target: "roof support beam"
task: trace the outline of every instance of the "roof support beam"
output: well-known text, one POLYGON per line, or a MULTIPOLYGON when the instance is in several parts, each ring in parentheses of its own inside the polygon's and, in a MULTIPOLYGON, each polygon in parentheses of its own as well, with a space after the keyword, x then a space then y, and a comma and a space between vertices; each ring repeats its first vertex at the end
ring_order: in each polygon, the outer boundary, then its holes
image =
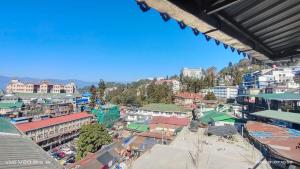
POLYGON ((299 52, 295 51, 297 52, 288 53, 284 55, 276 55, 271 58, 275 61, 280 60, 282 60, 287 58, 291 58, 296 59, 300 58, 300 52, 299 52))
POLYGON ((278 54, 277 54, 272 58, 275 60, 286 58, 299 58, 300 56, 300 45, 296 45, 285 49, 284 51, 278 52, 278 54))
POLYGON ((272 47, 270 48, 276 48, 282 46, 286 45, 284 44, 288 44, 293 40, 300 40, 300 34, 295 34, 291 36, 286 37, 288 38, 283 38, 274 42, 270 43, 267 44, 270 46, 272 47))
POLYGON ((265 33, 266 34, 260 34, 256 35, 258 36, 263 40, 274 37, 275 35, 275 37, 279 36, 284 33, 287 32, 291 31, 299 27, 300 27, 300 18, 299 21, 286 25, 282 26, 282 27, 275 30, 270 31, 265 33))
POLYGON ((300 27, 300 19, 297 18, 297 16, 295 16, 296 20, 292 20, 294 21, 287 24, 281 24, 281 22, 273 24, 275 25, 277 26, 270 26, 269 27, 262 30, 255 31, 255 35, 257 36, 261 36, 259 37, 263 38, 272 36, 273 33, 277 33, 275 34, 277 35, 287 30, 289 29, 287 28, 291 28, 300 27), (280 25, 281 26, 278 26, 276 25, 280 25))
POLYGON ((219 29, 212 29, 203 33, 204 34, 209 34, 209 33, 217 31, 219 29))
POLYGON ((219 1, 218 1, 211 6, 205 11, 208 15, 210 15, 222 10, 239 2, 240 0, 225 0, 221 2, 219 1))
POLYGON ((273 37, 267 38, 266 38, 263 40, 262 41, 267 44, 270 43, 272 43, 282 39, 284 39, 291 36, 295 35, 300 34, 300 28, 299 31, 294 32, 290 31, 287 31, 278 35, 274 35, 273 37))
POLYGON ((275 8, 282 3, 286 2, 284 1, 279 1, 275 3, 270 6, 269 6, 266 8, 258 12, 254 13, 246 18, 240 21, 239 23, 241 23, 246 24, 255 19, 255 17, 262 15, 267 11, 275 8))
POLYGON ((271 50, 259 41, 254 38, 254 37, 250 35, 250 33, 245 30, 232 21, 231 20, 226 18, 225 16, 224 18, 225 14, 217 14, 217 17, 222 21, 228 25, 230 27, 241 34, 246 38, 250 40, 255 43, 255 46, 253 47, 259 47, 267 53, 268 53, 268 56, 272 55, 273 53, 271 50))

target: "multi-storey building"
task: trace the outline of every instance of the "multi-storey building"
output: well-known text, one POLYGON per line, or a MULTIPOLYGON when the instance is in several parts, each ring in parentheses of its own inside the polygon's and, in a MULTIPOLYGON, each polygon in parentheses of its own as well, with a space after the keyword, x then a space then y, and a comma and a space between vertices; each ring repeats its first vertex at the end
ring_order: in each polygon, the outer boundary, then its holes
POLYGON ((243 76, 243 85, 247 88, 264 88, 268 86, 273 85, 275 83, 275 79, 274 76, 270 75, 268 75, 265 73, 271 69, 266 69, 266 70, 251 72, 253 73, 248 73, 243 76))
POLYGON ((178 93, 173 97, 175 98, 174 102, 179 105, 190 105, 195 103, 198 102, 203 99, 202 95, 198 93, 182 92, 178 93))
POLYGON ((267 87, 281 85, 285 85, 289 88, 297 88, 300 86, 294 83, 294 77, 295 75, 292 68, 279 68, 275 67, 271 69, 265 69, 263 70, 245 74, 243 78, 243 85, 247 88, 258 88, 263 89, 267 87))
POLYGON ((166 83, 167 84, 171 87, 173 93, 176 93, 180 91, 181 87, 180 82, 178 80, 174 79, 169 79, 171 80, 158 80, 154 83, 157 85, 166 83))
POLYGON ((217 98, 224 98, 228 99, 229 98, 233 98, 237 97, 238 92, 238 88, 235 86, 216 86, 213 88, 213 92, 217 98))
POLYGON ((21 102, 0 102, 0 117, 3 116, 7 116, 13 113, 21 111, 22 107, 23 107, 23 103, 21 102))
POLYGON ((91 123, 92 119, 93 116, 85 112, 80 112, 82 113, 76 113, 59 117, 42 120, 23 123, 17 124, 16 125, 17 128, 28 136, 39 145, 44 149, 48 149, 52 146, 58 145, 62 143, 66 142, 72 139, 77 136, 78 136, 80 127, 83 125, 91 123))
POLYGON ((204 77, 204 70, 201 68, 195 69, 187 68, 183 68, 181 72, 182 76, 187 77, 198 79, 202 79, 200 78, 204 77))
POLYGON ((56 104, 48 104, 44 106, 43 105, 43 110, 44 114, 48 114, 52 117, 55 117, 65 115, 71 114, 74 110, 73 105, 72 103, 60 103, 56 104))
POLYGON ((75 83, 72 82, 65 85, 55 84, 50 84, 46 81, 42 81, 40 84, 26 83, 22 83, 21 81, 17 80, 11 80, 11 82, 7 85, 6 90, 7 93, 75 93, 76 89, 76 87, 75 83))
POLYGON ((174 116, 180 118, 188 117, 190 112, 188 110, 184 109, 177 105, 173 104, 164 104, 160 103, 156 104, 153 103, 153 104, 146 105, 143 107, 136 109, 129 110, 126 112, 126 116, 125 121, 130 122, 144 122, 148 121, 152 119, 152 117, 157 116, 171 117, 174 116))
POLYGON ((64 86, 64 89, 65 93, 73 93, 77 90, 76 89, 75 83, 72 82, 67 84, 64 86))
POLYGON ((50 156, 50 155, 37 145, 25 135, 22 133, 12 124, 5 118, 0 118, 0 143, 1 169, 9 169, 7 168, 14 169, 43 169, 41 168, 48 169, 63 169, 63 166, 59 164, 60 163, 50 156))

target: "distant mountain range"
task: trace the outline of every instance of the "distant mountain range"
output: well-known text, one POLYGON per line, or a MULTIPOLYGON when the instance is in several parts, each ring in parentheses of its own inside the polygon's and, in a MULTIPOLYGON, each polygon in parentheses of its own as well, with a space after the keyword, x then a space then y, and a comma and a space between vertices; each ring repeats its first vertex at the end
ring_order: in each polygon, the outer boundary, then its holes
POLYGON ((27 83, 27 82, 38 83, 44 80, 45 80, 52 83, 62 84, 66 84, 70 82, 73 82, 80 88, 87 86, 89 86, 93 84, 95 85, 98 83, 96 82, 91 82, 85 81, 74 79, 61 80, 59 79, 42 79, 27 77, 17 77, 1 76, 0 74, 0 89, 5 89, 7 85, 12 79, 16 79, 21 81, 27 83))

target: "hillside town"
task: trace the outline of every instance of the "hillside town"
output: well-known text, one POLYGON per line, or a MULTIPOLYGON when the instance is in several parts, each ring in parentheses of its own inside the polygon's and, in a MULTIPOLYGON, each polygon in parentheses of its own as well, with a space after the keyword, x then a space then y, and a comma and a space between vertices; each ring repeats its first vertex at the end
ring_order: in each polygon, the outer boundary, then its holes
POLYGON ((0 50, 2 58, 0 65, 0 169, 224 169, 300 169, 300 1, 292 0, 193 0, 186 1, 166 0, 140 0, 115 2, 111 1, 35 1, 17 2, 13 1, 3 2, 0 8, 1 17, 0 50))
POLYGON ((300 89, 299 85, 300 67, 278 67, 274 65, 267 68, 253 69, 254 65, 244 59, 237 64, 232 64, 218 72, 211 68, 206 70, 201 68, 183 68, 178 75, 162 78, 156 78, 141 80, 127 84, 116 84, 110 87, 103 80, 99 81, 98 86, 91 85, 87 91, 78 92, 76 84, 72 82, 68 84, 53 84, 44 80, 39 84, 22 82, 14 78, 0 95, 1 131, 3 139, 17 139, 6 133, 18 133, 18 137, 31 139, 28 143, 32 147, 37 145, 44 156, 59 163, 61 168, 137 168, 182 168, 187 165, 189 169, 201 166, 208 168, 240 168, 257 166, 259 168, 284 168, 299 165, 300 123, 300 89), (233 72, 237 68, 244 72, 241 77, 235 77, 233 72), (94 134, 95 140, 83 141, 94 134), (237 79, 241 79, 240 85, 233 85, 237 79), (227 163, 213 163, 219 159, 227 163), (84 129, 90 135, 84 136, 84 129), (231 158, 225 155, 231 152, 231 158), (174 162, 173 158, 182 160, 174 162), (103 133, 98 135, 92 131, 103 133), (280 163, 272 163, 272 161, 280 161, 280 163))

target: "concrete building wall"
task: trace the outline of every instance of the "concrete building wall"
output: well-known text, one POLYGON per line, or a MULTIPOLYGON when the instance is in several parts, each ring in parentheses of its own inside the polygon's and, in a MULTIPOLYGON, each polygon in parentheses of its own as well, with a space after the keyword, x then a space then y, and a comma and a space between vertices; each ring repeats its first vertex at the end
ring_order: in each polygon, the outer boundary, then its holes
POLYGON ((30 84, 25 84, 25 88, 24 93, 33 93, 34 91, 34 84, 28 83, 30 84))
POLYGON ((19 81, 17 80, 13 80, 7 85, 6 89, 7 93, 17 93, 15 92, 23 93, 25 89, 25 85, 19 81))
POLYGON ((52 86, 54 87, 53 88, 52 93, 61 93, 61 90, 65 89, 63 87, 63 86, 56 84, 52 86))
POLYGON ((235 86, 218 86, 214 87, 213 91, 216 97, 221 98, 233 98, 237 97, 238 92, 238 88, 235 86))
POLYGON ((297 85, 293 85, 294 83, 294 79, 295 75, 292 69, 290 68, 275 68, 271 69, 265 69, 263 70, 245 74, 243 78, 243 83, 245 87, 250 88, 258 88, 263 89, 267 87, 276 85, 280 84, 280 85, 284 84, 286 85, 291 84, 289 85, 293 88, 297 88, 298 87, 297 85))
POLYGON ((173 93, 175 93, 179 92, 181 88, 180 83, 178 80, 172 80, 172 89, 173 93))
POLYGON ((76 86, 74 82, 65 85, 55 84, 49 84, 49 83, 45 81, 40 84, 36 84, 28 83, 27 84, 23 83, 18 80, 11 80, 11 81, 6 87, 6 92, 9 93, 75 93, 76 91, 76 86))
POLYGON ((38 92, 39 93, 48 93, 48 83, 45 83, 45 82, 41 84, 39 89, 38 92))
POLYGON ((134 112, 137 114, 151 116, 162 116, 169 117, 173 116, 180 117, 186 117, 187 115, 186 113, 182 112, 162 112, 156 111, 140 110, 136 111, 138 112, 134 112))
POLYGON ((193 78, 200 79, 204 76, 203 71, 203 69, 201 68, 197 69, 183 68, 181 72, 183 76, 193 78))
POLYGON ((59 137, 65 134, 66 134, 70 133, 74 131, 78 131, 82 125, 91 123, 91 118, 85 118, 77 120, 76 120, 64 123, 62 123, 52 126, 50 126, 43 128, 36 129, 31 131, 27 131, 25 134, 29 136, 31 139, 37 143, 44 141, 47 141, 47 144, 51 144, 50 139, 51 139, 55 137, 59 137))
POLYGON ((74 93, 76 89, 76 87, 74 83, 68 83, 70 84, 66 84, 64 87, 65 92, 68 93, 74 93))
POLYGON ((189 98, 185 98, 177 97, 175 99, 175 103, 179 105, 189 105, 194 103, 194 99, 189 98))

